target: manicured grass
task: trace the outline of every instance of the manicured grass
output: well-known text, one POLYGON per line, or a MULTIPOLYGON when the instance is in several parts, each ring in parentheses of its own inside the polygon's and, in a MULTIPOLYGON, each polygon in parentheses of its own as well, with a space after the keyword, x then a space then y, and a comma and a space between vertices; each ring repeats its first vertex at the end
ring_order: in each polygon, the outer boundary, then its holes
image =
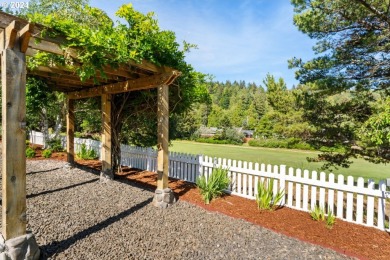
MULTIPOLYGON (((265 148, 244 146, 224 145, 199 143, 187 141, 172 141, 172 145, 169 149, 171 151, 194 154, 201 154, 209 156, 223 158, 277 165, 284 164, 290 167, 312 170, 319 170, 323 163, 310 163, 305 159, 308 157, 314 157, 320 152, 311 151, 265 148)), ((350 175, 356 177, 363 177, 366 179, 370 178, 376 180, 390 178, 390 165, 379 164, 379 165, 370 163, 362 159, 356 159, 350 168, 340 168, 332 172, 336 174, 350 175)))

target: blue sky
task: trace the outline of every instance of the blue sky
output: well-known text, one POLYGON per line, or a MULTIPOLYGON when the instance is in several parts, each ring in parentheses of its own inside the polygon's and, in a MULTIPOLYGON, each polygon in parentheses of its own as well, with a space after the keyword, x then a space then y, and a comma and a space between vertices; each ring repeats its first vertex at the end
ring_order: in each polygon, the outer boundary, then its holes
MULTIPOLYGON (((267 73, 284 78, 289 88, 298 83, 294 78, 294 71, 287 68, 287 60, 295 56, 306 60, 314 56, 312 49, 314 41, 297 30, 292 21, 293 13, 293 8, 288 0, 131 0, 135 9, 143 13, 154 11, 161 29, 175 31, 179 44, 184 40, 198 45, 198 49, 193 50, 187 54, 186 61, 194 66, 197 71, 214 75, 216 80, 221 81, 244 80, 261 84, 267 73)), ((121 5, 130 2, 119 0, 115 1, 91 0, 91 5, 106 11, 109 16, 116 20, 114 16, 115 12, 121 5)))

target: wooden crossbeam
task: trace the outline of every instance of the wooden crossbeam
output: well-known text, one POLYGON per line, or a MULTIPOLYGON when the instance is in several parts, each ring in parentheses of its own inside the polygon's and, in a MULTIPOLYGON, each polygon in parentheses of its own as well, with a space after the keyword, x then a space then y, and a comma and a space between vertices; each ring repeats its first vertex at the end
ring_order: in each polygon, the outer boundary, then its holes
MULTIPOLYGON (((59 44, 67 40, 65 37, 58 34, 58 32, 54 30, 38 24, 35 24, 33 28, 32 29, 31 33, 34 38, 42 39, 59 44), (50 32, 55 32, 55 34, 59 36, 54 37, 48 36, 50 35, 54 35, 54 34, 50 32), (42 36, 42 31, 46 31, 45 36, 42 36)), ((4 29, 10 24, 14 21, 16 21, 20 24, 20 28, 21 28, 31 23, 26 20, 12 15, 4 12, 0 11, 0 29, 4 29)))
POLYGON ((77 99, 88 98, 102 95, 103 94, 114 94, 127 92, 132 91, 148 89, 157 87, 158 85, 162 85, 168 83, 166 82, 171 82, 181 74, 177 71, 172 71, 165 73, 156 75, 148 77, 141 78, 133 80, 106 85, 84 90, 77 91, 68 93, 68 98, 73 99, 77 99))
POLYGON ((17 21, 14 21, 8 25, 5 29, 5 33, 6 37, 5 42, 5 49, 10 48, 8 49, 13 49, 16 41, 16 38, 18 30, 19 24, 17 21))
POLYGON ((19 33, 19 37, 21 38, 20 49, 22 53, 26 53, 27 49, 28 49, 28 45, 31 37, 34 26, 34 25, 29 23, 21 29, 19 33))

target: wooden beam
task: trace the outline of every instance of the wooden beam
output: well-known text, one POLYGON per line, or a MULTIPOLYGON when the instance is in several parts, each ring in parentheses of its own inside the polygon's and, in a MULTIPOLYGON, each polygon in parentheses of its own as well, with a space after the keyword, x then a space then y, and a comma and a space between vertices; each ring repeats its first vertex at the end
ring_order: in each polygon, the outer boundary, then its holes
MULTIPOLYGON (((67 41, 65 37, 59 34, 59 32, 52 29, 39 24, 35 24, 33 29, 31 32, 33 37, 39 39, 44 39, 51 42, 60 44, 65 41, 67 41), (42 31, 46 31, 45 36, 42 36, 42 31), (49 36, 50 35, 58 35, 54 37, 49 36)), ((4 12, 0 11, 0 27, 1 29, 5 29, 8 25, 14 21, 16 21, 21 25, 19 26, 23 27, 30 23, 30 22, 26 20, 12 15, 4 12)))
POLYGON ((25 54, 20 51, 17 44, 20 40, 16 37, 17 31, 13 30, 17 25, 13 25, 5 30, 5 36, 1 40, 1 46, 6 46, 2 51, 1 67, 2 97, 2 234, 6 240, 27 234, 26 233, 26 159, 25 155, 26 143, 26 134, 25 130, 26 126, 26 63, 25 54))
POLYGON ((168 187, 168 175, 169 171, 168 167, 169 163, 169 151, 168 153, 169 136, 169 89, 168 85, 161 85, 157 87, 158 91, 157 117, 158 123, 158 140, 157 147, 158 151, 157 166, 157 175, 158 173, 157 182, 157 189, 162 190, 168 187))
POLYGON ((67 153, 67 162, 71 164, 75 163, 74 162, 74 154, 75 156, 74 147, 74 124, 75 120, 74 109, 74 100, 67 98, 67 107, 66 122, 67 132, 66 130, 67 138, 67 149, 66 147, 67 153))
POLYGON ((169 72, 148 77, 141 78, 133 80, 128 80, 128 81, 111 84, 105 86, 101 86, 85 90, 77 91, 68 93, 69 98, 74 99, 79 99, 92 97, 101 95, 106 93, 110 94, 114 94, 127 92, 132 91, 148 89, 157 87, 158 85, 162 85, 172 81, 180 75, 180 72, 176 71, 171 71, 173 72, 169 72))
MULTIPOLYGON (((0 58, 1 56, 1 52, 4 50, 5 46, 5 34, 4 30, 0 30, 0 58)), ((0 65, 0 69, 1 71, 1 67, 0 65)))
POLYGON ((156 73, 160 73, 169 72, 173 70, 174 69, 164 66, 159 66, 152 63, 146 60, 144 60, 140 62, 132 61, 130 61, 129 64, 136 67, 140 68, 144 70, 150 71, 156 73))
MULTIPOLYGON (((28 42, 28 47, 33 50, 46 52, 63 56, 69 56, 77 60, 78 54, 77 50, 70 48, 63 49, 60 45, 61 44, 51 42, 44 39, 40 39, 33 37, 31 37, 28 42)), ((35 53, 33 52, 27 52, 28 55, 33 54, 35 53)))
POLYGON ((83 82, 80 82, 80 79, 76 77, 63 75, 52 73, 34 70, 35 71, 30 71, 29 75, 35 75, 40 77, 45 78, 52 82, 57 83, 62 83, 66 85, 73 85, 89 87, 90 88, 96 86, 96 85, 93 80, 87 80, 83 82))
POLYGON ((5 43, 5 48, 8 48, 13 49, 16 41, 16 38, 18 30, 19 24, 17 21, 14 21, 8 25, 5 29, 6 40, 5 43))
POLYGON ((31 37, 34 26, 34 25, 29 23, 20 30, 19 35, 19 36, 21 40, 20 49, 22 53, 26 53, 26 52, 28 48, 29 41, 31 37))
MULTIPOLYGON (((47 75, 48 77, 63 78, 77 81, 80 85, 80 77, 77 75, 75 71, 65 67, 61 66, 38 66, 33 70, 29 70, 28 73, 31 74, 40 75, 44 77, 46 77, 44 75, 39 73, 48 73, 47 75)), ((108 73, 107 72, 106 78, 103 78, 100 72, 96 72, 96 77, 100 84, 104 83, 108 84, 115 83, 119 81, 123 81, 128 80, 128 75, 125 77, 120 76, 108 73)), ((89 79, 85 81, 83 82, 87 82, 94 83, 93 79, 89 79)))
POLYGON ((112 157, 111 152, 112 148, 111 133, 112 135, 111 122, 111 95, 109 94, 104 94, 101 96, 102 116, 102 152, 101 150, 102 157, 101 155, 102 161, 102 172, 110 171, 112 174, 112 157))

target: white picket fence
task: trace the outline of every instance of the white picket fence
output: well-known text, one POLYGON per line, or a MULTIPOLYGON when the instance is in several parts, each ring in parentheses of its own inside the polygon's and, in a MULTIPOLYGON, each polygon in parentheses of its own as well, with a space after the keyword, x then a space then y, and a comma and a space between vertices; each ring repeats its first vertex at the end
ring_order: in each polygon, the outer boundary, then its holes
MULTIPOLYGON (((386 181, 376 183, 372 180, 365 181, 362 177, 356 179, 350 175, 346 178, 342 175, 327 174, 322 172, 288 168, 284 165, 276 166, 204 156, 170 152, 169 159, 169 177, 195 183, 198 176, 204 175, 208 178, 215 168, 222 167, 228 170, 228 175, 231 181, 228 192, 235 195, 254 200, 257 194, 257 183, 266 179, 274 179, 274 193, 284 189, 285 193, 282 203, 288 207, 308 212, 312 210, 316 205, 324 209, 326 213, 332 212, 337 218, 350 222, 389 231, 389 219, 390 213, 386 201, 388 195, 386 181)), ((125 145, 121 145, 121 165, 157 172, 157 151, 151 148, 142 148, 125 145)), ((89 148, 93 149, 100 155, 101 142, 94 140, 75 138, 75 149, 77 152, 82 142, 89 148)), ((41 144, 41 133, 34 132, 29 136, 32 143, 41 144)), ((63 140, 64 148, 67 141, 63 140)))

